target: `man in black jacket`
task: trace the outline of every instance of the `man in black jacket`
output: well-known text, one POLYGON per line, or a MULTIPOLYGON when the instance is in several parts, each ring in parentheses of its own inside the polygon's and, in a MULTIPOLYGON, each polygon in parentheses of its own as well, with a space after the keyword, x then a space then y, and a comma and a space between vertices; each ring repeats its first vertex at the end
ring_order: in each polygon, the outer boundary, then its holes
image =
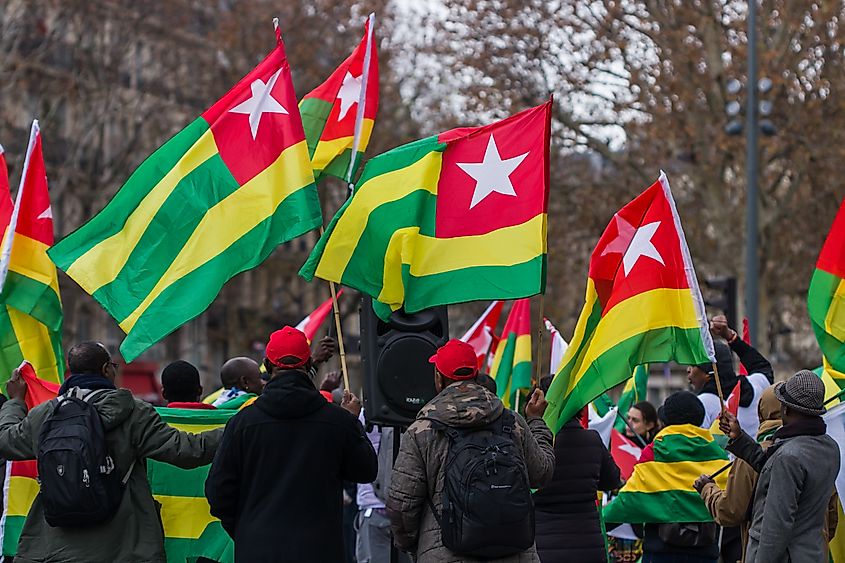
POLYGON ((361 405, 355 396, 346 390, 341 408, 328 402, 321 396, 308 377, 312 362, 310 349, 303 333, 290 326, 272 333, 266 349, 265 366, 271 377, 258 400, 230 419, 204 488, 212 511, 235 541, 235 560, 253 562, 314 562, 343 561, 342 518, 342 481, 365 483, 375 480, 377 473, 377 456, 357 418, 361 405))

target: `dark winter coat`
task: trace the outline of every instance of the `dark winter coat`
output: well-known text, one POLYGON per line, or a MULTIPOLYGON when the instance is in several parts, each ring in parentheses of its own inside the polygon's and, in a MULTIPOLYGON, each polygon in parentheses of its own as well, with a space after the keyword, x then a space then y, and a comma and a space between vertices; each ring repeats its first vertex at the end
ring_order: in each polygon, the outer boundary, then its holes
POLYGON ((205 487, 212 514, 218 518, 235 543, 235 557, 238 562, 297 563, 343 561, 342 520, 342 481, 365 483, 375 480, 377 473, 377 457, 357 418, 339 406, 326 402, 303 371, 289 371, 277 376, 268 383, 254 404, 243 409, 228 422, 221 445, 214 459, 205 487))
POLYGON ((536 524, 536 545, 542 563, 552 563, 576 561, 586 563, 606 561, 606 553, 596 504, 597 490, 611 490, 621 487, 620 471, 597 432, 583 428, 577 420, 573 419, 563 426, 555 438, 555 471, 552 481, 534 495, 536 524))
MULTIPOLYGON (((504 407, 500 399, 473 381, 450 385, 422 408, 415 421, 402 436, 400 448, 394 467, 387 503, 395 543, 401 549, 416 555, 416 563, 456 563, 468 560, 456 555, 443 546, 440 528, 427 500, 432 499, 438 513, 442 512, 442 501, 445 471, 444 467, 449 445, 449 437, 434 428, 430 418, 452 427, 470 428, 487 426, 503 415, 504 407)), ((515 412, 516 423, 512 438, 524 457, 530 487, 540 487, 548 483, 554 471, 554 456, 551 433, 542 418, 531 418, 527 422, 515 412)), ((534 563, 539 561, 534 546, 523 552, 509 557, 486 561, 490 563, 534 563)))

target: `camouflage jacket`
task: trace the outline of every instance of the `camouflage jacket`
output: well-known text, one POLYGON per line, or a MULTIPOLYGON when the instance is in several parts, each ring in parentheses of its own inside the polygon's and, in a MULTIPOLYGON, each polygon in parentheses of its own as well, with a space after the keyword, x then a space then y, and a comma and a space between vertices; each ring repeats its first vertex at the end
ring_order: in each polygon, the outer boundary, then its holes
MULTIPOLYGON (((396 544, 401 549, 416 555, 418 563, 438 563, 464 561, 443 546, 439 527, 426 500, 431 497, 438 513, 442 508, 441 497, 444 484, 444 468, 448 447, 448 437, 431 427, 432 423, 423 417, 432 418, 450 426, 463 428, 484 426, 498 419, 505 408, 500 399, 472 381, 449 386, 422 408, 415 421, 402 436, 400 449, 394 467, 387 503, 396 544)), ((530 419, 527 423, 520 415, 516 414, 517 423, 513 437, 525 460, 531 487, 538 488, 548 483, 554 471, 555 459, 551 432, 541 418, 530 419)), ((533 547, 523 553, 494 561, 501 563, 539 562, 535 547, 533 547)))

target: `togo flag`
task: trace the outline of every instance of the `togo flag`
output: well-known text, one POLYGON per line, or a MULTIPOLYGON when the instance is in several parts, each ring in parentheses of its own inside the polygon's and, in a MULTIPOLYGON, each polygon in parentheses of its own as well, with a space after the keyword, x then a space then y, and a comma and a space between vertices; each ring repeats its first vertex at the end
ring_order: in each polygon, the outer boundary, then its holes
POLYGON ((350 199, 340 208, 299 273, 307 280, 317 277, 354 288, 373 297, 375 310, 383 320, 400 307, 411 313, 435 306, 477 300, 516 299, 541 293, 545 285, 549 127, 551 101, 488 126, 457 129, 405 145, 369 160, 350 199))
POLYGON ((531 341, 530 328, 531 324, 530 313, 530 299, 526 298, 514 301, 502 332, 500 341, 496 350, 490 374, 496 382, 497 393, 507 408, 514 408, 517 393, 530 390, 532 384, 531 373, 531 341))
POLYGON ((554 378, 548 394, 549 407, 543 417, 554 433, 583 407, 609 389, 629 379, 637 365, 674 360, 686 366, 714 361, 713 345, 697 279, 667 178, 662 173, 659 180, 617 212, 599 240, 590 260, 585 303, 559 372, 554 378))
POLYGON ((322 217, 306 143, 283 44, 277 32, 277 47, 227 94, 143 162, 101 212, 50 250, 50 257, 115 318, 127 336, 120 348, 126 362, 133 360, 147 348, 206 309, 226 281, 238 273, 258 266, 277 246, 321 225, 322 217))
MULTIPOLYGON (((693 487, 694 481, 702 474, 711 475, 723 467, 728 460, 727 455, 714 439, 709 431, 690 424, 668 426, 659 432, 651 444, 643 450, 638 464, 634 466, 633 473, 615 498, 604 509, 603 514, 605 521, 636 523, 711 522, 712 518, 705 504, 693 487)), ((727 471, 716 477, 717 484, 724 490, 727 480, 727 471)))
POLYGON ((63 317, 56 267, 48 258, 47 250, 53 243, 54 238, 52 213, 42 149, 42 140, 38 122, 33 121, 20 182, 14 206, 12 206, 4 158, 0 158, 0 228, 4 229, 0 268, 0 382, 4 387, 13 370, 27 360, 40 378, 48 382, 59 383, 63 380, 64 366, 61 341, 63 317))
MULTIPOLYGON (((168 561, 194 561, 200 557, 221 563, 234 562, 234 547, 231 538, 223 528, 219 520, 211 515, 204 488, 210 465, 188 470, 179 468, 174 465, 147 459, 147 475, 153 497, 161 504, 161 517, 164 534, 164 545, 168 561)), ((229 419, 237 413, 237 409, 181 409, 160 407, 156 409, 164 422, 182 431, 197 433, 224 426, 229 419)))
POLYGON ((359 45, 347 59, 337 68, 325 82, 303 97, 299 105, 315 178, 319 179, 322 175, 330 175, 350 182, 357 168, 361 154, 367 149, 378 108, 379 91, 378 59, 374 34, 375 15, 371 13, 365 25, 364 36, 359 45), (351 155, 355 155, 355 160, 351 161, 351 155))

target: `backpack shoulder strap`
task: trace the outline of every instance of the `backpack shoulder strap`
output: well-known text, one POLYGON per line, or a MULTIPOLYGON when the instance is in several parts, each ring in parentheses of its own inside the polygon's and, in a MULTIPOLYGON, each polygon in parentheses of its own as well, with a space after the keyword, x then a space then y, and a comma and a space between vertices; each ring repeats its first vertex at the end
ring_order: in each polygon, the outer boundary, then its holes
POLYGON ((425 420, 431 422, 433 427, 447 435, 450 440, 453 441, 459 438, 461 434, 459 430, 433 418, 427 417, 422 417, 418 420, 425 420))
POLYGON ((101 389, 97 390, 93 390, 81 397, 83 401, 90 404, 93 403, 94 399, 98 397, 108 391, 107 389, 101 389))

